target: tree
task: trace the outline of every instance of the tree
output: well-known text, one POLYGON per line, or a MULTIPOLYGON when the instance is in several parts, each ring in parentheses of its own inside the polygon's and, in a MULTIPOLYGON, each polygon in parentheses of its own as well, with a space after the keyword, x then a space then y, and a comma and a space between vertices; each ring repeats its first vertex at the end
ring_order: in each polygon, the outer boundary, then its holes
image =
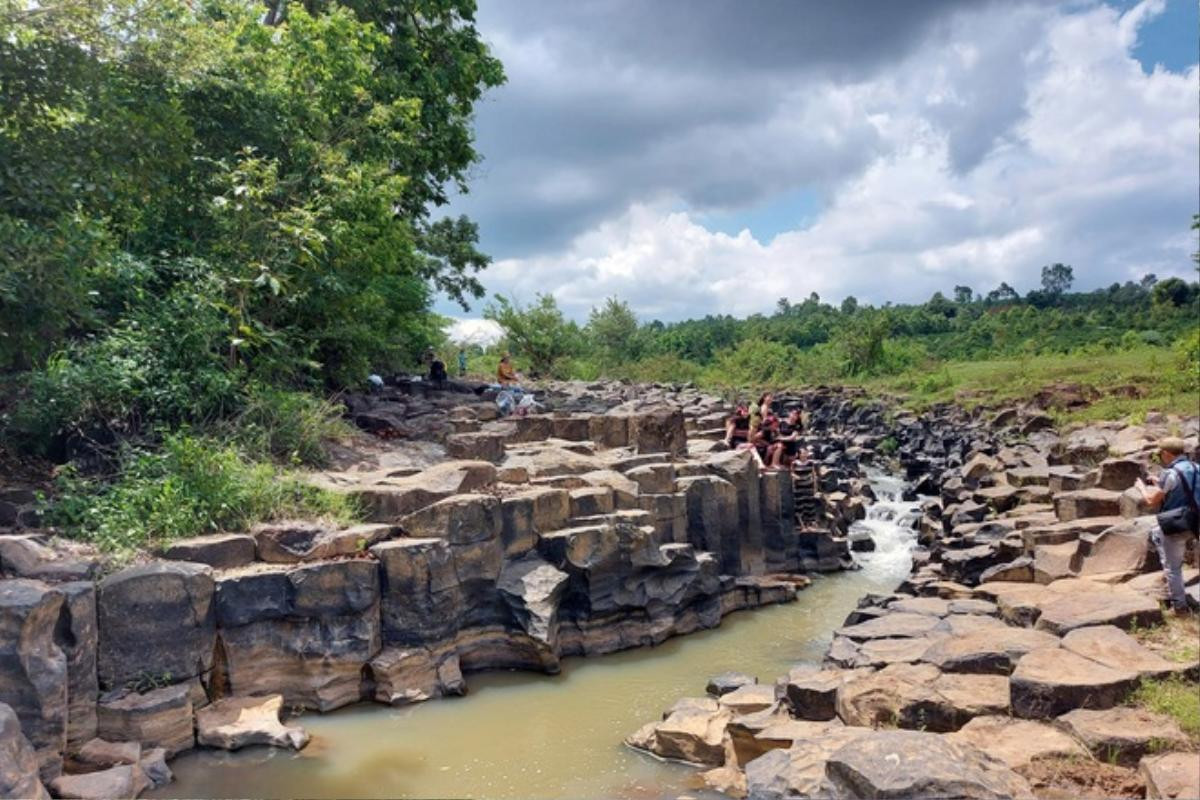
POLYGON ((533 304, 526 306, 500 295, 495 295, 495 303, 487 306, 484 312, 485 318, 495 321, 504 330, 507 342, 513 353, 526 359, 535 375, 552 375, 561 360, 578 351, 580 330, 574 323, 566 321, 552 294, 538 294, 533 304))
POLYGON ((1176 308, 1181 308, 1190 304, 1194 296, 1200 292, 1200 287, 1194 287, 1176 276, 1157 283, 1151 293, 1153 303, 1157 306, 1172 306, 1176 308))
POLYGON ((973 289, 968 286, 958 285, 954 287, 954 303, 961 305, 966 305, 971 303, 973 299, 973 289))
POLYGON ((590 313, 586 333, 598 353, 603 364, 614 365, 634 360, 640 356, 640 348, 638 340, 638 323, 636 317, 627 303, 611 296, 600 309, 593 308, 590 313))
POLYGON ((940 291, 935 293, 925 305, 925 308, 931 313, 940 315, 946 318, 950 318, 955 316, 957 312, 953 304, 940 291))
POLYGON ((1041 274, 1041 280, 1042 290, 1049 295, 1058 297, 1069 291, 1073 283, 1073 267, 1060 263, 1056 263, 1052 265, 1042 267, 1041 274))
POLYGON ((999 287, 989 292, 985 300, 990 304, 999 304, 1017 302, 1020 298, 1019 294, 1006 282, 1002 282, 999 287))
POLYGON ((857 312, 859 305, 857 299, 852 295, 848 295, 842 302, 840 308, 841 312, 845 315, 850 316, 857 312))
POLYGON ((884 360, 884 341, 891 331, 891 321, 885 313, 876 312, 857 316, 850 324, 842 328, 837 341, 845 359, 845 367, 847 374, 854 375, 869 373, 878 367, 884 360))

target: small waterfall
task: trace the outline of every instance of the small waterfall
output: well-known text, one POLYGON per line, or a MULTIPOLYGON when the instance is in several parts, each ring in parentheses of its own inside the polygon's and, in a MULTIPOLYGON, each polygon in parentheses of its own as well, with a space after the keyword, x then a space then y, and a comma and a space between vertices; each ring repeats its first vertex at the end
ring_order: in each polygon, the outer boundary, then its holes
POLYGON ((867 478, 878 499, 867 507, 866 519, 854 522, 850 530, 850 538, 869 537, 874 543, 874 551, 855 553, 856 560, 866 572, 881 575, 906 575, 911 567, 911 554, 917 543, 916 524, 920 517, 919 502, 901 500, 905 482, 897 477, 882 472, 868 472, 867 478))

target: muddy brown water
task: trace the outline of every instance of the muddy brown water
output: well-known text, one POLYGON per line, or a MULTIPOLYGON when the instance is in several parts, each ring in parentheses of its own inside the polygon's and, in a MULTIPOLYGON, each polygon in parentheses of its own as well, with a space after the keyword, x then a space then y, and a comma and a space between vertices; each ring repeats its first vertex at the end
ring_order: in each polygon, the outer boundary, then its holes
POLYGON ((703 695, 707 677, 729 670, 743 671, 769 683, 797 662, 820 660, 835 630, 864 593, 891 591, 909 572, 913 532, 901 523, 913 513, 913 505, 896 501, 900 482, 879 475, 872 480, 881 497, 860 527, 876 541, 877 551, 859 555, 861 570, 818 578, 794 603, 732 614, 718 628, 670 640, 659 646, 592 658, 565 658, 559 675, 507 672, 468 675, 469 695, 398 708, 366 703, 322 715, 309 713, 295 720, 312 734, 312 743, 301 753, 258 747, 232 753, 204 749, 192 751, 171 763, 176 781, 148 796, 167 798, 301 797, 308 798, 551 798, 654 800, 688 794, 701 798, 694 767, 660 761, 621 745, 623 738, 682 697, 703 695))

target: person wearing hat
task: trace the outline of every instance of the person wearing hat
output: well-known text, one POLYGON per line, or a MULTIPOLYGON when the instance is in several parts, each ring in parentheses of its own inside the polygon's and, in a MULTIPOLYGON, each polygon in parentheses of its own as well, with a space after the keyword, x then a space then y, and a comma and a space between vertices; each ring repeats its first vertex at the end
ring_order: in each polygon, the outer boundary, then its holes
POLYGON ((1151 532, 1151 539, 1156 546, 1165 575, 1171 605, 1175 615, 1184 616, 1190 614, 1182 571, 1188 539, 1197 535, 1200 523, 1200 468, 1186 456, 1186 443, 1179 437, 1166 437, 1158 442, 1159 458, 1164 468, 1159 478, 1149 477, 1150 486, 1139 480, 1136 485, 1148 507, 1157 513, 1157 523, 1151 532))

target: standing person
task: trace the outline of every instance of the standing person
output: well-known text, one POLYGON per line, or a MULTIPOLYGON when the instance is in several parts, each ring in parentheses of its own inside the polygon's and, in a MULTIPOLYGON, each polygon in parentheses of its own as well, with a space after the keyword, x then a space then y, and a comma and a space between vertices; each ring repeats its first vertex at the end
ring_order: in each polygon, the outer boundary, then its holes
POLYGON ((1157 511, 1157 523, 1151 532, 1151 539, 1157 548, 1165 575, 1172 610, 1178 616, 1185 616, 1191 613, 1187 600, 1182 571, 1188 540, 1200 533, 1200 468, 1185 455, 1186 443, 1179 437, 1166 437, 1158 443, 1160 461, 1164 467, 1159 478, 1151 477, 1149 487, 1139 479, 1136 485, 1150 509, 1157 511))
POLYGON ((457 355, 458 367, 458 374, 460 378, 465 377, 467 372, 467 356, 464 348, 460 348, 457 355))

